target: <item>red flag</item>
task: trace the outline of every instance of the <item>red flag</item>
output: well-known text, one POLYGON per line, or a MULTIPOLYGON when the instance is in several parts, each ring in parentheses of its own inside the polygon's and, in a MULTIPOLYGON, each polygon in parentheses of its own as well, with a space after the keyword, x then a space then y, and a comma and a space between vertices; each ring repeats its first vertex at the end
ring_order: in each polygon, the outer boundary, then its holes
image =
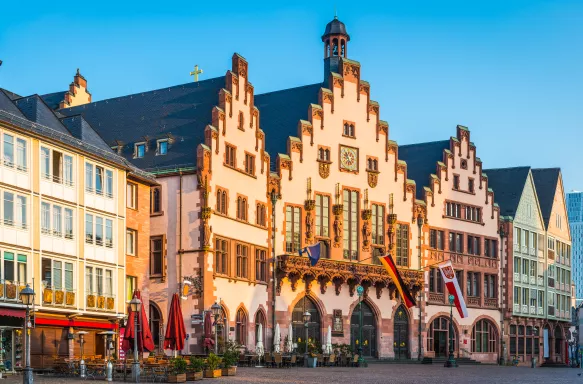
POLYGON ((454 296, 454 303, 457 310, 461 318, 465 318, 468 317, 468 313, 463 294, 460 287, 456 277, 454 269, 450 260, 448 260, 439 264, 438 266, 441 272, 447 289, 450 294, 454 296))

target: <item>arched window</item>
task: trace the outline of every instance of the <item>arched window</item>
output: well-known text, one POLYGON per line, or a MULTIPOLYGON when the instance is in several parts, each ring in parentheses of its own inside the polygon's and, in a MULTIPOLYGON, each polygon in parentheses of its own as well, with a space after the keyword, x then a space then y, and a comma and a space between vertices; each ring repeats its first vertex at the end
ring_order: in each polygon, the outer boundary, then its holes
POLYGON ((240 345, 246 345, 246 334, 247 318, 244 310, 240 308, 237 312, 236 317, 236 326, 235 341, 240 345))
POLYGON ((373 162, 373 170, 376 170, 374 171, 378 170, 378 160, 374 159, 373 162))
POLYGON ((350 132, 349 136, 354 137, 355 135, 355 126, 352 124, 350 124, 349 128, 349 132, 350 132))
POLYGON ((333 39, 333 44, 332 42, 333 47, 332 49, 334 51, 332 52, 333 56, 338 56, 338 39, 334 38, 336 39, 333 39))
POLYGON ((239 124, 238 128, 242 130, 244 130, 244 114, 243 112, 239 112, 239 124))
POLYGON ((306 311, 310 313, 310 320, 308 323, 308 338, 315 341, 321 342, 321 334, 320 313, 314 302, 308 297, 304 297, 298 301, 293 310, 292 315, 292 322, 294 342, 296 343, 305 341, 305 334, 306 332, 303 320, 303 315, 306 311))
POLYGON ((370 159, 367 159, 367 166, 369 170, 372 170, 373 168, 373 163, 372 159, 368 158, 370 159))
POLYGON ((154 344, 156 349, 160 348, 159 342, 160 338, 162 319, 160 311, 157 305, 150 301, 149 310, 149 325, 151 332, 154 344))
POLYGON ((326 57, 330 57, 330 42, 328 39, 326 42, 326 57))
POLYGON ((341 42, 341 56, 346 57, 345 48, 345 40, 342 39, 341 42))
POLYGON ((326 161, 330 161, 330 151, 331 150, 327 149, 325 151, 325 159, 326 161))
POLYGON ((350 130, 349 125, 348 123, 344 123, 343 135, 346 136, 350 136, 350 130))
MULTIPOLYGON (((449 318, 445 317, 439 317, 434 319, 430 325, 427 337, 427 351, 434 352, 436 357, 447 357, 449 349, 449 318)), ((458 350, 457 342, 458 338, 456 329, 454 324, 453 341, 454 350, 458 350)))
POLYGON ((318 158, 321 160, 325 160, 324 155, 325 157, 324 151, 323 147, 322 149, 321 147, 318 151, 318 158))
POLYGON ((227 213, 227 195, 226 191, 222 191, 221 206, 221 213, 226 215, 227 213))
POLYGON ((266 225, 266 209, 264 204, 258 203, 256 207, 256 224, 265 227, 266 225))
POLYGON ((472 332, 472 352, 482 352, 480 353, 497 352, 497 333, 495 328, 490 321, 483 319, 475 323, 472 332))
POLYGON ((260 335, 265 346, 266 340, 266 335, 265 337, 266 327, 266 321, 265 316, 263 312, 258 310, 255 317, 255 344, 257 344, 258 339, 259 341, 260 335), (263 325, 262 326, 262 333, 263 334, 259 335, 259 324, 263 325))
POLYGON ((243 220, 246 221, 247 219, 247 199, 242 197, 238 197, 237 200, 237 219, 243 220))

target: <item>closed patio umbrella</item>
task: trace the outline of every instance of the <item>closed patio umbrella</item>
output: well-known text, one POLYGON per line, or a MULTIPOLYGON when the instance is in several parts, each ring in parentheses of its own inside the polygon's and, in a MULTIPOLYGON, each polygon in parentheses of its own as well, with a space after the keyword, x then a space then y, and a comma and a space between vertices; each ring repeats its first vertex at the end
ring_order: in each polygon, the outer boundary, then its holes
POLYGON ((331 327, 329 324, 327 332, 326 343, 324 347, 323 352, 326 354, 332 354, 333 351, 332 344, 331 338, 332 340, 331 331, 331 327))
POLYGON ((210 311, 206 311, 208 312, 205 312, 204 327, 204 338, 203 347, 210 349, 214 346, 215 343, 213 338, 212 329, 213 328, 212 315, 210 311))
MULTIPOLYGON (((142 352, 146 351, 150 352, 154 350, 155 346, 145 311, 145 306, 142 305, 139 318, 138 316, 138 332, 137 343, 138 351, 142 352)), ((135 313, 128 307, 128 311, 129 315, 126 327, 124 333, 124 339, 122 344, 122 348, 124 351, 133 350, 135 336, 134 333, 134 325, 135 313)), ((141 293, 139 290, 135 290, 132 298, 137 298, 141 300, 141 293)))
POLYGON ((276 323, 274 338, 274 342, 273 349, 275 353, 280 353, 281 349, 281 345, 280 347, 281 341, 280 328, 278 323, 276 323))
POLYGON ((263 342, 263 337, 262 324, 260 323, 258 324, 257 335, 257 341, 255 351, 259 358, 259 365, 255 367, 262 367, 261 364, 261 358, 264 356, 265 352, 263 342))
POLYGON ((170 349, 175 352, 183 349, 186 337, 186 333, 182 314, 180 306, 179 296, 176 292, 172 298, 168 319, 168 322, 165 335, 164 345, 164 349, 170 349))
POLYGON ((293 351, 293 327, 291 322, 289 325, 287 339, 285 347, 287 352, 290 353, 294 352, 293 351))

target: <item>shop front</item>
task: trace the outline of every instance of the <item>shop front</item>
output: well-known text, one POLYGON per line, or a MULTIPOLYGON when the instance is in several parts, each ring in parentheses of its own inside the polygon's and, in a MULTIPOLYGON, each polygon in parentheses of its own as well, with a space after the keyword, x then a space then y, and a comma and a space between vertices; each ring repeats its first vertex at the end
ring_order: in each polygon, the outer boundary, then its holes
POLYGON ((22 368, 24 363, 24 341, 23 328, 25 312, 23 309, 15 308, 0 308, 0 365, 3 365, 6 372, 13 372, 22 368))

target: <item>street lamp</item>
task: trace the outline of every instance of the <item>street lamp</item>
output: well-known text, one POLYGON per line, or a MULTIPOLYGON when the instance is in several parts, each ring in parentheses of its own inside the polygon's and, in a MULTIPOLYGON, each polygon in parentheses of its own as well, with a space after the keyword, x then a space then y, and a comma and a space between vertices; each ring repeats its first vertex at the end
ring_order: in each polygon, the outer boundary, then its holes
POLYGON ((360 318, 359 323, 359 339, 358 352, 359 356, 358 359, 358 363, 359 367, 364 366, 365 361, 363 355, 363 337, 362 333, 363 327, 363 318, 362 305, 362 301, 364 290, 363 285, 358 285, 357 289, 357 293, 359 300, 359 309, 360 315, 359 313, 360 318))
POLYGON ((132 369, 135 382, 138 383, 140 382, 140 365, 138 355, 138 317, 141 311, 142 302, 139 298, 135 297, 129 302, 131 311, 134 313, 134 360, 132 365, 133 369, 132 369))
POLYGON ((215 330, 215 354, 218 354, 218 322, 221 310, 221 306, 216 302, 211 306, 211 311, 213 315, 215 322, 214 320, 215 330))
POLYGON ((304 366, 308 366, 308 359, 307 361, 308 355, 308 349, 309 327, 309 323, 311 316, 311 314, 307 311, 303 314, 303 318, 305 330, 305 345, 304 362, 304 366))
POLYGON ((457 367, 457 363, 454 357, 454 351, 453 336, 454 332, 453 323, 453 306, 455 298, 451 293, 448 298, 450 306, 449 337, 449 355, 448 359, 444 365, 446 367, 450 368, 457 367))
MULTIPOLYGON (((418 336, 418 361, 421 361, 423 359, 422 340, 422 335, 421 337, 422 329, 422 307, 423 291, 421 288, 419 291, 419 300, 418 304, 419 308, 418 336)), ((418 234, 418 257, 419 273, 422 269, 422 234, 423 218, 420 213, 417 218, 418 234)))
POLYGON ((33 374, 32 369, 30 366, 30 340, 29 331, 30 311, 30 307, 34 301, 35 293, 33 289, 27 284, 25 288, 20 292, 20 296, 24 305, 26 306, 26 310, 24 327, 25 341, 25 364, 23 380, 23 384, 33 384, 33 374))
POLYGON ((80 331, 76 333, 79 335, 80 348, 81 354, 80 359, 81 357, 80 364, 80 377, 84 379, 85 379, 86 375, 86 365, 84 359, 84 335, 88 334, 88 332, 86 331, 80 331))

